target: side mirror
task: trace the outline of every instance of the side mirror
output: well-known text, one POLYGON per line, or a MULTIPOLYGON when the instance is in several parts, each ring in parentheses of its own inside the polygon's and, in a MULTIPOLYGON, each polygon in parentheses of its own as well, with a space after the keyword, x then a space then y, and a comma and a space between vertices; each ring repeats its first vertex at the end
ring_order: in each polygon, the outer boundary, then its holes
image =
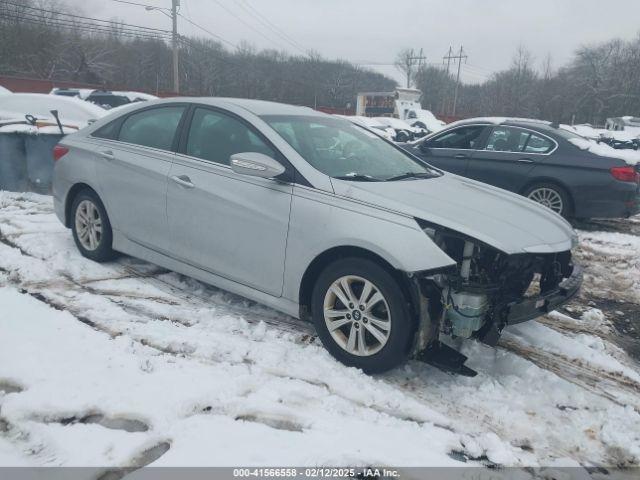
POLYGON ((232 155, 230 158, 230 164, 232 169, 235 173, 264 178, 273 178, 278 176, 285 172, 285 168, 278 162, 274 159, 264 154, 256 152, 245 152, 232 155))
POLYGON ((423 153, 427 153, 429 152, 429 148, 428 143, 427 141, 424 141, 420 143, 419 148, 423 153))

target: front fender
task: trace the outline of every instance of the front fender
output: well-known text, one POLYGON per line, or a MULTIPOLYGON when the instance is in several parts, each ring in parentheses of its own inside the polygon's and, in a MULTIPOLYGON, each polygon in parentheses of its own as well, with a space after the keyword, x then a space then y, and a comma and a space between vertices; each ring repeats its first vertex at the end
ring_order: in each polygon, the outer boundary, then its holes
POLYGON ((453 266, 456 262, 447 255, 423 232, 415 220, 411 217, 380 209, 304 187, 296 187, 293 194, 285 264, 285 281, 283 294, 286 298, 297 301, 302 278, 308 267, 316 257, 335 247, 357 247, 371 252, 382 258, 395 268, 407 272, 414 272, 453 266))

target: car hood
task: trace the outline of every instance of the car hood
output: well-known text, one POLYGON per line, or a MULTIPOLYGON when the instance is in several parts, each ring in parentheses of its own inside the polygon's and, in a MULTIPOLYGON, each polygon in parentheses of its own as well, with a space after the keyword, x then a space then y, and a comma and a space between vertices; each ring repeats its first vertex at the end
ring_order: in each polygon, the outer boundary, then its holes
POLYGON ((576 244, 577 237, 570 224, 560 216, 545 207, 516 194, 478 182, 451 174, 445 174, 441 177, 426 179, 413 179, 389 182, 357 182, 332 179, 336 194, 419 219, 451 229, 479 240, 509 254, 528 252, 533 253, 547 253, 569 250, 576 244))

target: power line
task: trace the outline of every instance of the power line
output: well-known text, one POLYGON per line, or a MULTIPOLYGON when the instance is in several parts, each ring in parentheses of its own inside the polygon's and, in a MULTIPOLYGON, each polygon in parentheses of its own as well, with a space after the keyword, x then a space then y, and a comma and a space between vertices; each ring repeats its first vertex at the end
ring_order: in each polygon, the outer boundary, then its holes
POLYGON ((238 48, 240 48, 235 44, 212 32, 211 31, 187 18, 183 15, 179 13, 178 15, 190 24, 204 32, 218 40, 223 42, 237 49, 238 48))
MULTIPOLYGON (((246 26, 250 29, 264 38, 270 42, 277 45, 277 41, 275 41, 271 38, 266 35, 262 32, 256 29, 247 22, 241 17, 239 16, 218 0, 212 0, 222 8, 228 13, 246 26)), ((282 48, 279 44, 277 48, 282 48)))
POLYGON ((277 35, 294 48, 300 51, 307 56, 307 51, 278 27, 271 22, 246 1, 242 0, 242 4, 236 1, 237 5, 258 21, 262 25, 268 30, 276 34, 277 35))
POLYGON ((55 27, 66 29, 76 30, 89 33, 98 33, 123 36, 134 38, 140 38, 160 40, 165 40, 169 38, 165 35, 154 33, 153 34, 124 28, 122 29, 114 25, 109 26, 92 24, 75 20, 53 19, 47 19, 29 14, 19 14, 4 12, 0 12, 0 18, 3 18, 37 25, 55 27))
POLYGON ((62 15, 65 17, 75 18, 83 20, 90 20, 94 22, 111 24, 116 23, 128 27, 133 27, 139 29, 167 33, 171 33, 170 31, 151 27, 147 27, 120 22, 116 22, 99 18, 89 17, 60 12, 52 10, 41 8, 28 6, 6 1, 3 1, 2 4, 14 6, 19 8, 52 14, 58 17, 62 15))
POLYGON ((148 4, 139 3, 126 0, 110 0, 118 3, 132 5, 137 6, 141 6, 146 8, 157 9, 164 9, 169 10, 163 7, 160 7, 148 4))

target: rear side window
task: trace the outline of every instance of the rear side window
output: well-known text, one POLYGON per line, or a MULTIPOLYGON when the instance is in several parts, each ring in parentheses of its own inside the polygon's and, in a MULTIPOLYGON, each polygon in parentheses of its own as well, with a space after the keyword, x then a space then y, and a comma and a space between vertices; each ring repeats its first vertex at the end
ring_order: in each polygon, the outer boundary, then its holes
POLYGON ((547 153, 551 151, 555 146, 553 142, 549 139, 535 134, 531 134, 525 147, 524 152, 531 153, 547 153))
POLYGON ((171 106, 169 107, 162 107, 145 110, 132 114, 126 118, 121 127, 118 139, 120 141, 163 150, 171 150, 178 125, 185 109, 185 106, 171 106))
POLYGON ((494 127, 489 137, 485 149, 490 151, 513 152, 522 152, 526 145, 530 135, 530 132, 516 128, 508 127, 494 127))
POLYGON ((477 125, 456 128, 429 140, 426 144, 427 147, 432 148, 468 149, 478 149, 480 146, 480 139, 485 128, 485 126, 477 125))
POLYGON ((230 156, 237 153, 254 152, 262 153, 276 159, 276 153, 254 132, 246 125, 234 117, 218 111, 201 108, 197 108, 194 112, 186 146, 187 155, 226 165, 230 165, 230 156))

